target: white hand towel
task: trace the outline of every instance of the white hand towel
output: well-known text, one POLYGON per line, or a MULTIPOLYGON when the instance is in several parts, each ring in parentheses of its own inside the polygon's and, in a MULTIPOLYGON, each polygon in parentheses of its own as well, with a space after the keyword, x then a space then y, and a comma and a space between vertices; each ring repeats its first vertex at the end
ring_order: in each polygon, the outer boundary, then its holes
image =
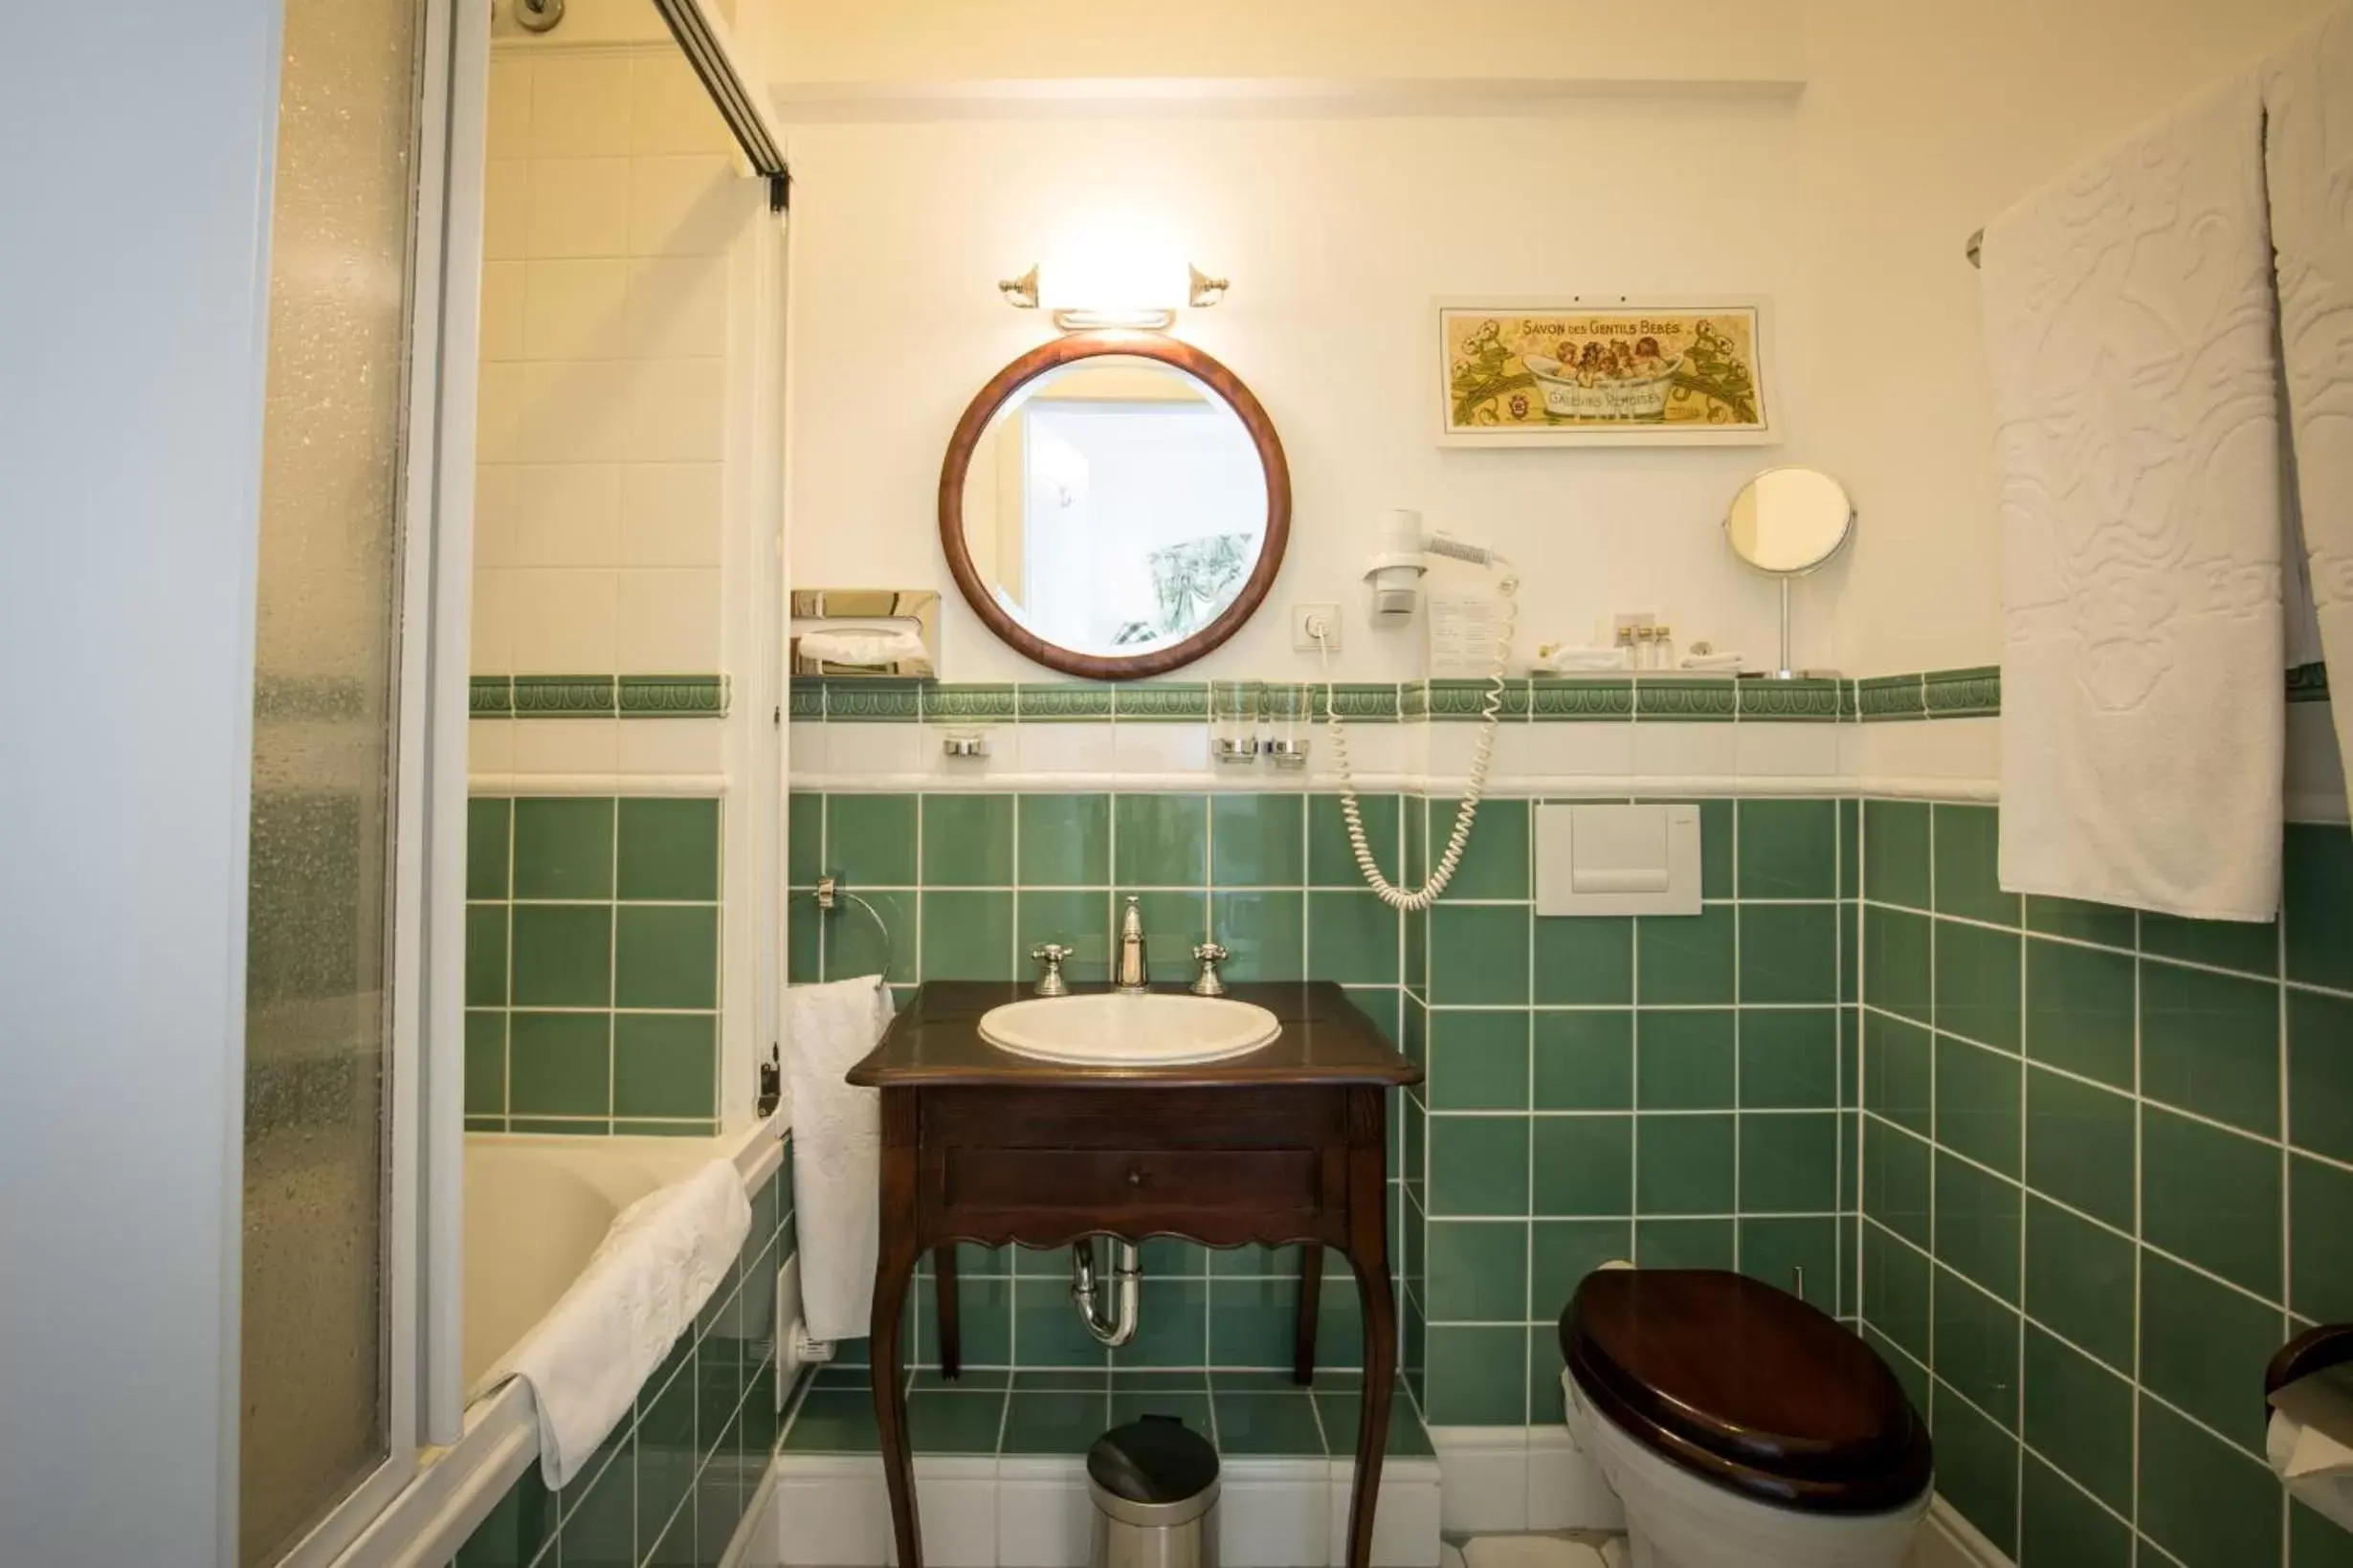
POLYGON ((847 628, 835 629, 817 629, 803 633, 798 640, 798 656, 833 664, 863 667, 887 667, 907 659, 927 660, 929 655, 919 634, 900 628, 847 628))
POLYGON ((1679 668, 1694 671, 1740 671, 1744 665, 1746 654, 1736 651, 1721 651, 1705 653, 1686 653, 1679 661, 1679 668))
POLYGON ((1985 324, 1995 399, 2005 628, 2000 877, 2002 887, 2205 917, 2269 920, 2278 904, 2285 710, 2282 672, 2281 490, 2270 246, 2264 209, 2260 97, 2252 72, 2226 82, 1993 221, 1984 243, 1985 324))
POLYGON ((879 1092, 845 1083, 845 1072, 877 1044, 893 1014, 890 991, 877 975, 787 989, 784 1059, 790 1085, 795 1214, 802 1263, 803 1314, 810 1337, 821 1340, 858 1338, 868 1335, 878 1248, 879 1092))
POLYGON ((714 1159, 693 1177, 658 1189, 623 1209, 576 1280, 541 1322, 481 1380, 483 1392, 514 1377, 529 1383, 534 1399, 543 1481, 552 1491, 568 1483, 631 1409, 639 1390, 727 1274, 750 1228, 751 1214, 741 1175, 730 1161, 714 1159))
MULTIPOLYGON (((2340 684, 2353 688, 2353 4, 2339 7, 2267 64, 2262 73, 2266 128, 2265 165, 2272 235, 2275 251, 2280 342, 2296 470, 2296 496, 2321 651, 2340 684)), ((2341 755, 2353 763, 2353 693, 2340 693, 2333 706, 2341 755)))
POLYGON ((1614 671, 1626 668, 1626 651, 1614 647, 1556 647, 1539 652, 1531 662, 1531 670, 1539 674, 1590 671, 1614 671))

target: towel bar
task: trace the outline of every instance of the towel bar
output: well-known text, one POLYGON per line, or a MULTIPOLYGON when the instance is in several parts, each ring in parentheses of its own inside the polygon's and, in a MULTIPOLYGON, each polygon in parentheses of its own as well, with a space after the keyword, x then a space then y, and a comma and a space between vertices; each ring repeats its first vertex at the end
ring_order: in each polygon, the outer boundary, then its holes
POLYGON ((831 873, 821 876, 810 895, 821 913, 835 912, 840 900, 846 899, 867 913, 880 931, 884 944, 884 961, 880 971, 887 984, 895 963, 893 935, 888 923, 876 907, 860 896, 841 887, 838 877, 831 873))

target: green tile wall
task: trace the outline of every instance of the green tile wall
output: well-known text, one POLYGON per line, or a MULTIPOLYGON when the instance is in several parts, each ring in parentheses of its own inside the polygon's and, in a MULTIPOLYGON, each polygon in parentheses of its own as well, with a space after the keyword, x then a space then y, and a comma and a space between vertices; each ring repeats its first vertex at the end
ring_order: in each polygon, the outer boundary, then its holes
MULTIPOLYGON (((1153 794, 798 794, 792 799, 790 882, 801 890, 833 871, 889 924, 892 979, 1028 977, 1030 948, 1051 939, 1077 948, 1076 978, 1104 979, 1119 898, 1139 896, 1161 978, 1190 974, 1189 945, 1211 932, 1233 952, 1232 979, 1338 979, 1430 1074, 1393 1102, 1393 1266, 1401 1282, 1402 1364, 1427 1417, 1439 1424, 1518 1424, 1560 1420, 1556 1319, 1578 1277, 1607 1258, 1741 1267, 1786 1287, 1802 1267, 1808 1298, 1853 1316, 1839 1291, 1854 1169, 1854 969, 1838 897, 1854 857, 1852 804, 1826 798, 1702 802, 1706 901, 1700 917, 1653 920, 1533 918, 1530 802, 1489 801, 1460 872, 1432 916, 1401 918, 1365 891, 1349 857, 1335 796, 1257 792, 1153 794)), ((966 1362, 976 1369, 1287 1367, 1298 1263, 1292 1251, 1222 1253, 1165 1241, 1145 1248, 1144 1334, 1109 1356, 1086 1337, 1070 1313, 1064 1254, 966 1250, 961 1270, 966 1362)), ((852 904, 821 917, 795 903, 790 978, 809 981, 875 972, 885 955, 875 920, 852 904)), ((1448 833, 1454 801, 1367 796, 1364 812, 1383 865, 1414 877, 1425 846, 1448 833)), ((1355 1293, 1338 1277, 1323 1292, 1322 1364, 1346 1369, 1359 1361, 1355 1293)), ((938 1339, 927 1285, 910 1306, 914 1365, 936 1365, 938 1339)))
POLYGON ((633 1409, 568 1486, 550 1493, 535 1459, 458 1550, 449 1568, 557 1568, 561 1562, 625 1568, 715 1568, 749 1509, 780 1438, 773 1336, 777 1270, 796 1248, 789 1143, 780 1165, 752 1194, 753 1223, 734 1266, 688 1330, 641 1387, 633 1409))
MULTIPOLYGON (((1740 1269, 1787 1289, 1802 1276, 1806 1297, 1833 1314, 1857 1311, 1845 1296, 1856 1114, 1853 1102, 1855 975, 1840 939, 1842 860, 1852 857, 1851 815, 1835 798, 1702 801, 1703 908, 1698 917, 1535 918, 1529 802, 1487 802, 1460 873, 1432 912, 1407 918, 1404 1037, 1428 1062, 1427 1082, 1407 1092, 1406 1367, 1432 1424, 1551 1424, 1563 1419, 1557 1319, 1581 1275, 1604 1260, 1740 1269)), ((1456 802, 1407 799, 1410 839, 1444 842, 1456 802)))
MULTIPOLYGON (((1034 975, 1030 950, 1050 939, 1077 950, 1065 970, 1075 981, 1105 980, 1116 914, 1124 895, 1139 897, 1156 978, 1183 979, 1194 972, 1189 949, 1212 934, 1232 952, 1224 972, 1234 981, 1336 977, 1392 1038, 1399 1024, 1401 920, 1365 890, 1343 848, 1336 799, 1294 794, 921 793, 801 793, 790 799, 788 882, 802 895, 829 872, 872 905, 889 930, 888 968, 903 1001, 921 979, 1006 979, 1034 975)), ((1108 1353, 1082 1331, 1069 1303, 1067 1250, 960 1248, 959 1281, 965 1365, 977 1370, 1289 1368, 1300 1263, 1296 1248, 1220 1251, 1162 1239, 1143 1247, 1143 1331, 1131 1345, 1108 1353)), ((885 941, 874 917, 847 900, 822 917, 803 895, 792 906, 788 979, 797 983, 874 973, 885 963, 885 941)), ((1332 1255, 1321 1299, 1320 1364, 1339 1370, 1361 1365, 1362 1320, 1344 1261, 1332 1255)), ((917 1368, 938 1365, 939 1338, 928 1262, 910 1299, 906 1359, 917 1368)), ((1385 863, 1396 864, 1402 814, 1395 795, 1364 802, 1385 863)), ((1406 1248, 1402 1178, 1392 1182, 1395 1253, 1406 1248)), ((843 1363, 863 1362, 863 1342, 840 1347, 843 1363)))
POLYGON ((2342 827, 2290 826, 2283 917, 2265 926, 2197 922, 1999 892, 1995 875, 1996 809, 1988 806, 1865 800, 1860 892, 1864 1024, 1859 1297, 1865 1336, 1896 1364, 1936 1430, 1940 1491, 2025 1568, 2109 1568, 2137 1561, 2198 1568, 2338 1568, 2353 1559, 2353 1538, 2285 1498, 2263 1463, 2262 1367, 2278 1343, 2315 1321, 2353 1319, 2353 838, 2342 827))
POLYGON ((706 1136, 715 1130, 720 1059, 721 808, 714 799, 477 796, 468 805, 465 1125, 471 1131, 706 1136))

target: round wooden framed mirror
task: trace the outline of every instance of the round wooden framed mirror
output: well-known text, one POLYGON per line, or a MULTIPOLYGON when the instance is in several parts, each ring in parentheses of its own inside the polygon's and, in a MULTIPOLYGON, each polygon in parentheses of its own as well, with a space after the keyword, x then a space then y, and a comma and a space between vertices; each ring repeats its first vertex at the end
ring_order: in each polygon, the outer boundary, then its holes
POLYGON ((1099 331, 1064 335, 1011 362, 981 389, 960 419, 946 452, 938 491, 941 543, 962 595, 997 637, 1037 664, 1081 677, 1119 681, 1165 674, 1193 662, 1227 641, 1262 604, 1283 559, 1290 522, 1290 480, 1279 440, 1261 404, 1227 367, 1202 350, 1151 332, 1099 331))

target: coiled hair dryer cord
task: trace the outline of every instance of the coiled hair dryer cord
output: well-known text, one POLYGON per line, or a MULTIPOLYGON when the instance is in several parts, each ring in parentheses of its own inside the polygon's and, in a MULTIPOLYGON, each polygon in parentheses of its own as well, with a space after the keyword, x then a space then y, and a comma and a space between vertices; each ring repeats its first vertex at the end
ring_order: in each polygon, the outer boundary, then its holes
POLYGON ((1423 541, 1428 552, 1495 567, 1502 611, 1497 630, 1496 657, 1470 774, 1447 846, 1421 889, 1408 890, 1391 883, 1382 872, 1366 839, 1332 678, 1328 642, 1318 636, 1326 690, 1326 722, 1341 787, 1342 813, 1355 862, 1371 890, 1387 906, 1403 912, 1424 911, 1434 903, 1457 871, 1472 833, 1477 808, 1488 782, 1506 689, 1506 669, 1516 634, 1518 574, 1509 562, 1490 550, 1435 535, 1423 541))

